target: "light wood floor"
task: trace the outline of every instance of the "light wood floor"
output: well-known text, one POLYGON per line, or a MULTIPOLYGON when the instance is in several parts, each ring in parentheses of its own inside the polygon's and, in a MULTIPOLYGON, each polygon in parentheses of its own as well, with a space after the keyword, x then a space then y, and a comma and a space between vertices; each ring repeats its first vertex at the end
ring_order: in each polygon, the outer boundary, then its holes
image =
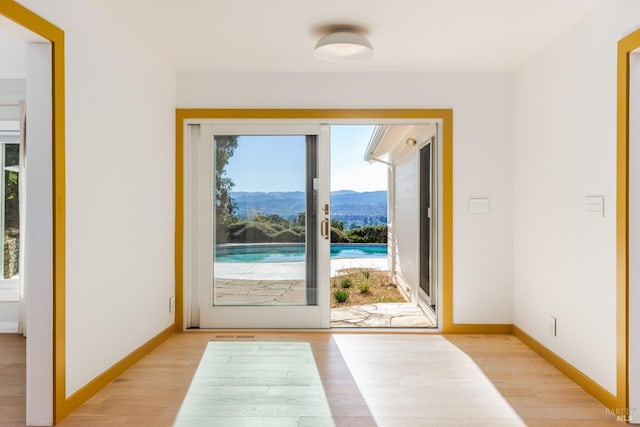
MULTIPOLYGON (((598 402, 513 336, 447 336, 416 334, 286 333, 246 333, 236 336, 225 333, 195 333, 176 334, 64 420, 60 426, 173 426, 208 341, 282 341, 309 342, 334 421, 337 426, 469 426, 620 426, 598 402)), ((8 395, 4 380, 6 374, 3 370, 0 396, 8 395)), ((0 425, 18 425, 5 423, 2 412, 0 416, 0 425)), ((274 425, 265 417, 263 425, 274 425)), ((25 410, 16 403, 16 412, 25 410)), ((208 425, 219 425, 214 418, 208 425)), ((252 401, 242 403, 251 406, 252 401)))
POLYGON ((25 371, 26 339, 21 335, 15 334, 0 334, 0 426, 7 427, 16 427, 25 425, 25 386, 26 382, 25 371))

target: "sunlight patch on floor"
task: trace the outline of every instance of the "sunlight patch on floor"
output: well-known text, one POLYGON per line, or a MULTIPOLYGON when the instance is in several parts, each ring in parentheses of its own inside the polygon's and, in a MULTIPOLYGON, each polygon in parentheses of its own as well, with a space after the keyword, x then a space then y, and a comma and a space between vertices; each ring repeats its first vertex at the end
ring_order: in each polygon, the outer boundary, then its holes
POLYGON ((334 339, 377 424, 382 427, 389 426, 431 425, 430 421, 438 425, 520 426, 526 425, 514 410, 469 356, 441 336, 435 335, 345 335, 335 334, 334 339), (370 351, 377 347, 381 351, 370 351))
POLYGON ((209 342, 174 424, 175 427, 216 426, 258 426, 262 427, 313 426, 335 426, 310 345, 303 342, 221 342, 209 342))

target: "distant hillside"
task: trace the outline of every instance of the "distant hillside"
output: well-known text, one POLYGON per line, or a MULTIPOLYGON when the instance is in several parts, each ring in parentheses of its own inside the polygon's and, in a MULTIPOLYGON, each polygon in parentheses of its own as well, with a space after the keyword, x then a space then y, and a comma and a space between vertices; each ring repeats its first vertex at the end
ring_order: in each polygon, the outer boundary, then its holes
POLYGON ((264 215, 278 215, 290 219, 295 217, 301 212, 305 210, 305 192, 231 192, 230 194, 236 207, 236 216, 245 217, 249 212, 252 214, 260 213, 264 215))
POLYGON ((340 215, 358 213, 366 213, 370 215, 387 215, 387 191, 361 192, 346 190, 336 191, 331 193, 332 215, 340 215))
MULTIPOLYGON (((363 225, 378 225, 387 223, 387 191, 359 192, 347 190, 331 192, 332 219, 342 221, 347 229, 359 227, 363 225)), ((241 217, 246 217, 249 213, 253 214, 260 213, 264 215, 278 215, 288 219, 295 218, 299 213, 304 211, 305 201, 303 192, 230 192, 236 206, 236 214, 241 217)))

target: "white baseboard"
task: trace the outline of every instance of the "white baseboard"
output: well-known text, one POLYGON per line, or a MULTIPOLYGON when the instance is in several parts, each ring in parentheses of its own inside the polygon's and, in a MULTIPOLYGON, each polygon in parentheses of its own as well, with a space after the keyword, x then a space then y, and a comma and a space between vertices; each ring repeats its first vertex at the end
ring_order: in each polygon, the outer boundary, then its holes
POLYGON ((18 323, 16 322, 0 322, 0 333, 17 333, 18 329, 18 323))

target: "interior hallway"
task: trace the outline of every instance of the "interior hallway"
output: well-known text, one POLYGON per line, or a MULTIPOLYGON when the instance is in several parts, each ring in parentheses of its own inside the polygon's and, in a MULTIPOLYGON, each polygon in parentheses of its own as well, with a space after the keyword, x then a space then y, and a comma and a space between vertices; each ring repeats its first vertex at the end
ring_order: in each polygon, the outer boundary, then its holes
MULTIPOLYGON (((602 405, 513 336, 503 335, 455 335, 449 336, 401 333, 385 334, 266 332, 192 332, 176 334, 74 412, 60 426, 169 426, 173 425, 207 344, 211 341, 293 341, 310 343, 334 422, 338 426, 430 426, 435 425, 514 426, 612 426, 620 424, 607 414, 602 405)), ((11 367, 3 366, 1 389, 4 403, 8 389, 4 382, 9 368, 18 373, 25 365, 18 362, 11 367)), ((266 408, 260 408, 265 416, 254 420, 261 425, 269 425, 270 416, 266 408)), ((19 425, 5 423, 5 407, 3 403, 0 425, 19 425)), ((209 425, 225 425, 223 420, 211 418, 209 425)), ((252 401, 241 401, 237 405, 252 406, 252 401)))

